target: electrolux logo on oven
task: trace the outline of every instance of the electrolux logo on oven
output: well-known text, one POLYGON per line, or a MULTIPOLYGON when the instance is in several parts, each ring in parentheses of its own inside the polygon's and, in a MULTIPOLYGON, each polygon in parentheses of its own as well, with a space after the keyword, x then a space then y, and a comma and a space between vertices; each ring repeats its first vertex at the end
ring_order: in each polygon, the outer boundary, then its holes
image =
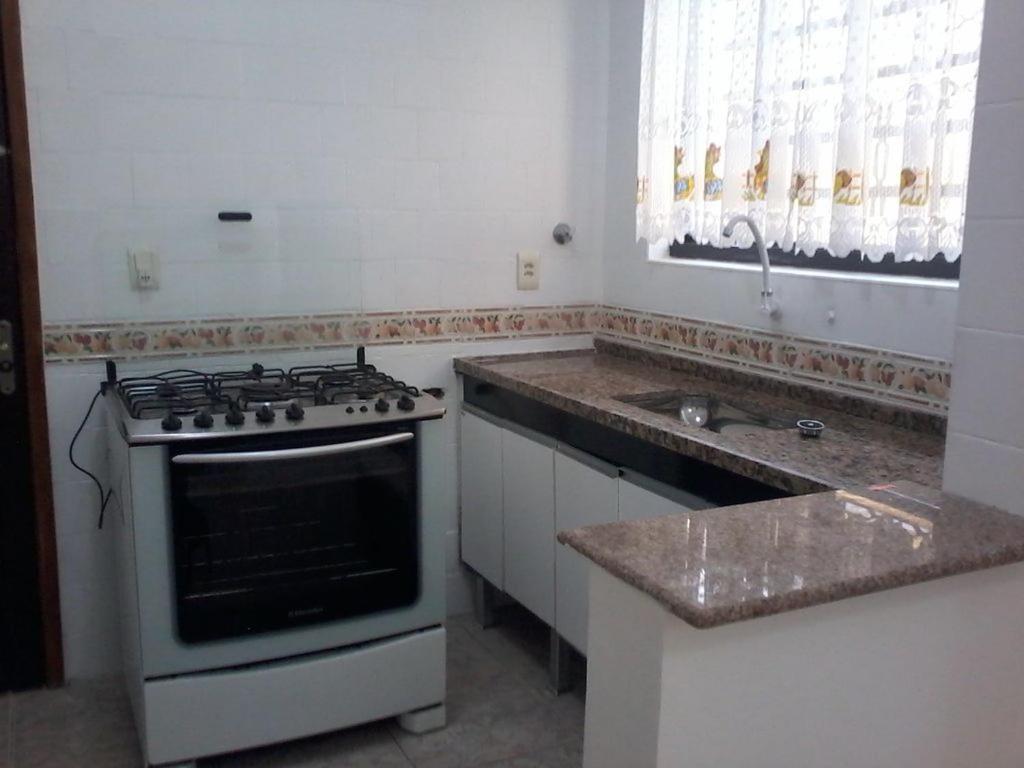
POLYGON ((287 615, 290 619, 306 617, 320 614, 324 612, 325 608, 322 606, 317 606, 315 607, 290 610, 287 615))

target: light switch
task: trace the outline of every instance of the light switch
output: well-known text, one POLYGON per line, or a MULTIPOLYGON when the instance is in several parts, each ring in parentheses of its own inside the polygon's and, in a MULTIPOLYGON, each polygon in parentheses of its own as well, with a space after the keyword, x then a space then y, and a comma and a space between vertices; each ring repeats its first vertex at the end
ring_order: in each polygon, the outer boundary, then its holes
POLYGON ((155 289, 159 287, 159 261, 156 252, 145 250, 129 251, 128 256, 129 268, 133 287, 139 290, 155 289))
POLYGON ((533 251, 522 251, 517 254, 517 286, 518 290, 538 290, 540 283, 540 253, 533 251))

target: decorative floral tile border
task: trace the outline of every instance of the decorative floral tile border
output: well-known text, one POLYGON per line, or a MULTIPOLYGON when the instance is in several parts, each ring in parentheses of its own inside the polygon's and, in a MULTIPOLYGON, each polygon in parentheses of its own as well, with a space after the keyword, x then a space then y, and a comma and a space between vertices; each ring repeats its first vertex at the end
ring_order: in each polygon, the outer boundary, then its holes
POLYGON ((846 392, 937 413, 946 411, 950 384, 949 362, 618 307, 587 305, 561 306, 313 315, 286 317, 211 319, 163 322, 135 322, 49 326, 44 329, 44 352, 48 362, 70 362, 100 359, 128 359, 381 344, 411 344, 585 334, 590 333, 766 375, 838 388, 846 392))
POLYGON ((615 307, 596 307, 592 316, 593 331, 600 336, 656 348, 686 357, 701 359, 775 377, 838 388, 850 394, 870 397, 905 406, 941 413, 947 410, 952 366, 946 361, 761 331, 615 307))
POLYGON ((593 306, 568 306, 341 314, 262 318, 215 319, 173 322, 114 323, 101 325, 68 325, 48 326, 43 330, 45 360, 66 362, 96 359, 127 359, 287 349, 306 349, 357 345, 401 344, 580 334, 589 334, 593 306))

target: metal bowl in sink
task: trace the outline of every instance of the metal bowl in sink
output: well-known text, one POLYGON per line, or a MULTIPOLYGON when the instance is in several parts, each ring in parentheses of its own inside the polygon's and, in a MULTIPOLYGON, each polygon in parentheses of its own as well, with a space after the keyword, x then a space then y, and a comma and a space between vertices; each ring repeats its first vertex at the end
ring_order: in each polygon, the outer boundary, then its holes
POLYGON ((645 410, 678 419, 684 425, 708 430, 719 433, 746 432, 759 429, 778 430, 794 428, 795 420, 764 414, 752 409, 741 407, 712 396, 676 391, 669 391, 616 397, 618 401, 639 407, 645 410))
POLYGON ((680 419, 688 426, 702 428, 706 426, 710 418, 711 408, 711 403, 710 398, 697 396, 685 397, 681 400, 678 414, 680 419))

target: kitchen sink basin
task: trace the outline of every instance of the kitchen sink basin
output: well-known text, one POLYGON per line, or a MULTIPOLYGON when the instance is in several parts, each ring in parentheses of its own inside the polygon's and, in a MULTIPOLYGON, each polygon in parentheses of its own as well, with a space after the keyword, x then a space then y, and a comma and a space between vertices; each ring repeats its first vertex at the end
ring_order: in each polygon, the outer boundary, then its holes
POLYGON ((625 395, 614 398, 621 402, 636 406, 651 412, 675 418, 687 426, 705 429, 718 433, 748 433, 759 430, 779 430, 796 428, 795 419, 766 414, 722 400, 712 396, 676 391, 668 391, 633 395, 625 395))

